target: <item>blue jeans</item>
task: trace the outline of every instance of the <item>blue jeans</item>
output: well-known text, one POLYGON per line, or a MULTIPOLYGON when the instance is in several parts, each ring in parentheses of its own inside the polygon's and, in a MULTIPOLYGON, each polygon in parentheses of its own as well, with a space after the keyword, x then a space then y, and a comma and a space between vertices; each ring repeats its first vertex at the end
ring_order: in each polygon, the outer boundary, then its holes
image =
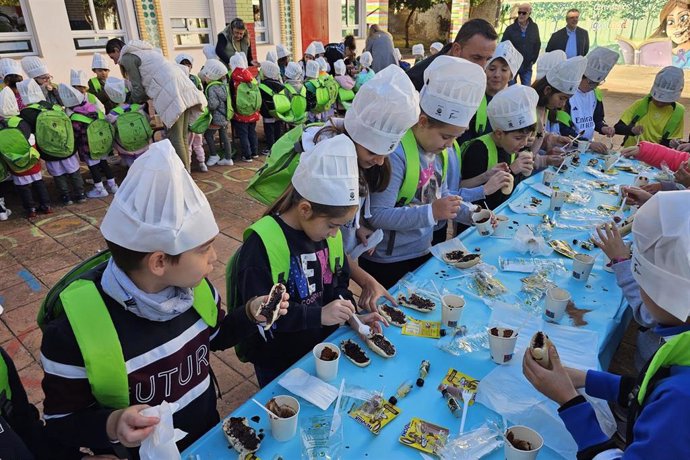
POLYGON ((239 122, 233 120, 232 122, 234 130, 239 138, 241 152, 244 159, 249 159, 258 154, 258 143, 256 131, 256 122, 248 123, 239 122))
MULTIPOLYGON (((530 67, 526 69, 521 69, 518 71, 518 75, 520 79, 522 85, 526 86, 530 86, 531 85, 532 73, 532 67, 530 67)), ((517 81, 517 76, 515 79, 516 83, 517 81)))

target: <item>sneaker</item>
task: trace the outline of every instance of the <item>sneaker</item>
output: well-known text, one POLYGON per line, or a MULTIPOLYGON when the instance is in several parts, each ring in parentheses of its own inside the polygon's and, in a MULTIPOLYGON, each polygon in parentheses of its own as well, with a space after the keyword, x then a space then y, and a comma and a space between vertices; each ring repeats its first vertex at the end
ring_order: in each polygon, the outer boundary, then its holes
POLYGON ((37 213, 35 209, 33 208, 29 209, 26 214, 27 219, 37 218, 37 213))
POLYGON ((242 158, 242 162, 248 163, 253 162, 252 158, 242 158))
POLYGON ((47 205, 42 205, 38 207, 38 212, 46 215, 53 214, 53 210, 52 210, 51 206, 47 205))
POLYGON ((68 206, 73 204, 73 202, 71 198, 67 195, 63 195, 62 197, 61 195, 61 200, 63 204, 63 205, 68 206))
POLYGON ((206 165, 209 166, 213 166, 215 165, 221 160, 219 156, 217 155, 211 155, 206 162, 206 165))
POLYGON ((198 167, 200 172, 208 172, 208 168, 206 164, 204 163, 199 163, 198 167))
MULTIPOLYGON (((83 193, 78 195, 77 194, 74 198, 74 201, 79 204, 85 203, 87 200, 87 198, 85 194, 83 193)), ((106 195, 107 197, 107 193, 106 191, 106 195)))
POLYGON ((251 157, 252 158, 258 158, 259 156, 259 154, 257 153, 253 153, 251 157))
POLYGON ((101 185, 100 187, 96 187, 86 193, 86 196, 93 199, 107 197, 109 194, 107 190, 101 185))
POLYGON ((268 156, 270 154, 271 150, 268 148, 264 149, 261 153, 261 155, 266 156, 268 156))
POLYGON ((0 198, 0 221, 4 221, 8 219, 11 214, 11 210, 5 208, 5 205, 4 198, 0 198))
POLYGON ((230 166, 234 165, 234 163, 232 159, 221 159, 217 164, 221 166, 230 166))
POLYGON ((113 194, 115 194, 119 188, 119 187, 115 181, 115 179, 108 179, 106 182, 105 186, 108 191, 113 194))

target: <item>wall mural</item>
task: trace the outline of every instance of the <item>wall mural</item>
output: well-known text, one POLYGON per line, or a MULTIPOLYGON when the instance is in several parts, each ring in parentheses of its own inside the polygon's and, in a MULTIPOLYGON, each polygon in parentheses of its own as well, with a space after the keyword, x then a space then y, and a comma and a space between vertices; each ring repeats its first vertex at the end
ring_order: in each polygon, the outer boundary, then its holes
MULTIPOLYGON (((579 26, 589 31, 590 49, 599 46, 604 46, 619 52, 621 56, 620 63, 635 65, 661 66, 674 65, 678 67, 690 69, 690 0, 596 0, 564 1, 532 0, 531 4, 533 9, 531 17, 539 26, 543 49, 553 32, 565 27, 565 16, 568 8, 578 8, 581 13, 579 26)), ((523 2, 510 0, 504 1, 499 20, 499 29, 501 33, 517 16, 517 5, 523 2)))

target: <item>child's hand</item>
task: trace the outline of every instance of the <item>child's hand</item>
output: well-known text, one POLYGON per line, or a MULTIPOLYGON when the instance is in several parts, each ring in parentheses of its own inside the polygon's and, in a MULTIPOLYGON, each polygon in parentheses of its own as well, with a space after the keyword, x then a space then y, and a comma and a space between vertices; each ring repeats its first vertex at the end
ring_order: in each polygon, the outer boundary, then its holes
POLYGON ((676 150, 686 152, 690 152, 690 143, 680 143, 675 147, 674 147, 676 150))
POLYGON ((161 420, 157 417, 149 417, 141 415, 139 412, 151 406, 145 405, 133 405, 125 409, 117 410, 111 413, 106 422, 106 429, 108 438, 112 441, 117 441, 126 447, 136 447, 153 432, 154 428, 161 420))
POLYGON ((635 125, 631 130, 632 134, 636 136, 637 136, 641 135, 644 131, 644 130, 643 126, 639 125, 635 125))
POLYGON ((688 161, 686 161, 681 164, 679 168, 674 174, 675 181, 680 184, 686 187, 686 188, 690 188, 690 168, 688 165, 688 161))
POLYGON ((594 240, 594 242, 606 255, 610 259, 628 259, 631 257, 630 250, 623 240, 620 234, 617 226, 613 223, 609 223, 595 229, 600 240, 594 240))
POLYGON ((604 143, 596 141, 597 142, 591 142, 589 146, 589 150, 593 151, 596 153, 602 154, 606 154, 608 152, 608 148, 604 143))
POLYGON ((586 384, 586 372, 581 370, 567 367, 564 368, 568 375, 573 385, 577 389, 584 388, 586 384))
POLYGON ((514 175, 521 174, 528 176, 532 173, 534 166, 534 160, 532 154, 527 152, 519 152, 517 159, 509 166, 514 175))
POLYGON ((462 200, 459 196, 451 195, 435 200, 432 204, 432 212, 435 222, 443 221, 455 218, 461 205, 460 204, 462 200))
POLYGON ((601 132, 604 135, 608 137, 613 137, 615 134, 615 128, 608 126, 604 126, 606 127, 602 127, 601 132))
POLYGON ((650 199, 653 194, 661 190, 661 183, 654 183, 652 184, 647 184, 641 188, 635 187, 623 187, 623 191, 624 195, 628 198, 628 204, 640 206, 650 199))
MULTIPOLYGON (((358 317, 362 323, 370 327, 373 333, 383 333, 383 328, 382 330, 381 323, 383 323, 387 328, 389 325, 388 321, 377 312, 372 312, 362 315, 358 315, 358 317)), ((357 331, 358 327, 353 318, 348 319, 348 323, 352 328, 353 330, 357 331)))
POLYGON ((321 324, 325 326, 339 325, 346 322, 355 312, 354 304, 348 300, 338 299, 329 303, 321 309, 321 324))
POLYGON ((502 170, 493 174, 489 179, 483 186, 484 190, 484 195, 487 196, 491 195, 499 190, 505 186, 509 185, 512 181, 512 177, 510 173, 502 170))
POLYGON ((620 153, 621 153, 621 155, 627 158, 636 157, 639 153, 639 146, 630 146, 632 147, 627 147, 622 149, 620 153))
MULTIPOLYGON (((370 229, 362 224, 356 231, 356 236, 358 241, 368 247, 368 239, 370 235, 374 233, 374 230, 370 229)), ((369 249, 366 253, 372 255, 375 250, 375 246, 369 249)))
POLYGON ((373 312, 377 311, 377 300, 382 297, 396 305, 398 301, 373 277, 368 275, 366 282, 362 285, 360 285, 361 289, 361 293, 359 297, 359 305, 373 312))
POLYGON ((555 347, 552 344, 549 349, 549 354, 552 369, 546 369, 536 362, 532 356, 529 347, 525 352, 523 359, 523 373, 529 382, 540 392, 560 405, 565 403, 578 396, 578 394, 568 372, 562 365, 558 354, 555 347))
MULTIPOLYGON (((259 314, 262 304, 268 301, 268 295, 254 298, 250 302, 250 310, 253 316, 257 322, 262 323, 269 320, 263 316, 259 314)), ((287 292, 283 294, 279 307, 279 316, 282 316, 288 313, 287 312, 289 307, 289 295, 287 292)))

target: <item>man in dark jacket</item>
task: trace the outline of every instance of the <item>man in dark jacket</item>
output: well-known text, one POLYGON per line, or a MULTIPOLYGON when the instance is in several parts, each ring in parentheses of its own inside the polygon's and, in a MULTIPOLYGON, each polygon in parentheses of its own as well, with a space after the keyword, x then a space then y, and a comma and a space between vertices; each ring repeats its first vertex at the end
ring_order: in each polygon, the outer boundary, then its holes
POLYGON ((464 23, 458 32, 453 43, 447 44, 436 54, 427 58, 413 66, 407 73, 408 76, 418 91, 421 90, 424 84, 424 72, 431 62, 437 57, 442 55, 446 55, 463 58, 479 65, 484 68, 493 55, 496 48, 496 44, 498 36, 493 26, 483 19, 473 19, 464 23))
POLYGON ((569 9, 566 15, 566 27, 553 33, 549 40, 546 48, 546 52, 560 49, 563 50, 568 58, 576 56, 586 56, 589 50, 589 40, 588 31, 577 26, 579 21, 580 13, 578 9, 569 9))
POLYGON ((523 62, 514 79, 516 83, 518 75, 522 84, 527 86, 531 85, 532 71, 533 66, 539 55, 541 44, 538 25, 531 18, 532 6, 528 3, 518 5, 518 16, 515 22, 507 27, 503 34, 502 41, 510 41, 523 57, 523 62))

